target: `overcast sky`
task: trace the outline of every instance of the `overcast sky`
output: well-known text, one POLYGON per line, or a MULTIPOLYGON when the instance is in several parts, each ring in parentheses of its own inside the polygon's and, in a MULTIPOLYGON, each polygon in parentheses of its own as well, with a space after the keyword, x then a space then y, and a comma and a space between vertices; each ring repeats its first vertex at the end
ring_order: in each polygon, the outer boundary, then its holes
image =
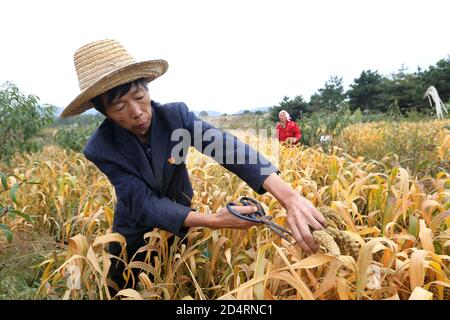
POLYGON ((323 0, 305 1, 194 1, 132 1, 83 1, 36 1, 11 0, 0 2, 0 84, 8 80, 14 82, 22 91, 40 96, 41 102, 64 107, 80 92, 73 62, 73 54, 82 45, 99 39, 112 38, 119 40, 137 60, 162 58, 168 61, 169 68, 166 74, 149 85, 152 98, 159 102, 185 101, 191 109, 200 110, 206 109, 230 113, 239 110, 275 105, 285 96, 303 95, 306 100, 332 75, 342 76, 346 87, 365 69, 377 70, 382 74, 388 74, 400 68, 403 63, 413 72, 419 67, 425 68, 450 55, 450 0, 405 1, 401 0, 353 1, 348 0, 330 1, 323 0))

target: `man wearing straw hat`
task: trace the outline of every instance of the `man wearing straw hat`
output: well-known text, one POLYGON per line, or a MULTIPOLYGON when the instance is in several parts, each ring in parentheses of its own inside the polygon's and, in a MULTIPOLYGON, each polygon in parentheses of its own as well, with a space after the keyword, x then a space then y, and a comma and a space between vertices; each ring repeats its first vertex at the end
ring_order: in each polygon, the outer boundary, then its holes
MULTIPOLYGON (((278 170, 254 150, 231 135, 222 132, 196 118, 184 103, 170 103, 162 105, 150 99, 147 84, 165 73, 169 65, 163 60, 151 60, 136 62, 120 43, 114 40, 103 40, 87 44, 75 52, 74 61, 81 92, 63 111, 61 118, 78 115, 91 108, 95 108, 107 117, 91 136, 84 149, 84 155, 106 175, 115 189, 117 197, 113 227, 113 231, 122 234, 127 240, 128 257, 132 257, 141 246, 145 245, 143 235, 155 228, 166 230, 182 238, 190 227, 226 228, 247 229, 255 223, 235 217, 225 208, 211 215, 202 214, 190 208, 193 192, 185 163, 175 163, 171 154, 177 142, 172 140, 172 132, 182 128, 194 136, 190 144, 203 152, 210 142, 201 140, 200 146, 194 141, 197 137, 194 128, 199 126, 202 133, 211 129, 225 140, 224 146, 230 142, 234 147, 232 157, 240 150, 245 150, 245 163, 239 165, 234 161, 221 164, 244 180, 257 193, 262 194, 267 191, 274 195, 287 211, 287 222, 297 243, 308 253, 318 249, 309 228, 322 229, 326 224, 325 219, 312 204, 297 193, 277 175, 278 170), (257 159, 256 163, 249 163, 250 158, 257 159)), ((120 290, 125 284, 122 275, 123 268, 113 263, 109 274, 120 290)), ((254 207, 237 206, 235 210, 245 215, 254 212, 254 207)), ((112 244, 109 249, 111 254, 119 256, 121 247, 112 244)))

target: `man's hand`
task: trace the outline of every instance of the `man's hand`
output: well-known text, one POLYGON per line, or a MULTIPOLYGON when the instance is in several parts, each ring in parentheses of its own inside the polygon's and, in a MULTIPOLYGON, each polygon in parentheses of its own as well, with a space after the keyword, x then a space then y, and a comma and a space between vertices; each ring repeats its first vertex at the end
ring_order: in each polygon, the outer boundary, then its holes
MULTIPOLYGON (((225 208, 220 209, 213 215, 214 219, 211 228, 216 229, 224 228, 239 229, 247 229, 251 227, 260 224, 253 222, 249 221, 239 218, 235 216, 225 208)), ((254 206, 233 206, 233 209, 241 214, 251 214, 257 211, 257 208, 254 206)))
MULTIPOLYGON (((258 225, 258 223, 253 222, 242 219, 235 216, 225 208, 223 208, 218 210, 215 214, 207 215, 195 211, 191 211, 187 216, 184 222, 184 227, 207 227, 213 229, 229 228, 234 229, 247 229, 255 225, 258 225)), ((257 208, 253 206, 233 206, 233 209, 242 214, 251 214, 257 211, 257 208)))
POLYGON ((310 201, 300 195, 288 185, 275 173, 273 173, 264 181, 263 188, 273 194, 280 203, 287 211, 287 223, 296 241, 306 253, 311 253, 317 251, 319 248, 315 242, 311 232, 310 227, 317 230, 320 230, 326 227, 326 221, 322 214, 314 207, 310 201))
POLYGON ((292 144, 296 143, 297 139, 294 137, 290 137, 286 139, 286 141, 288 144, 292 144))
POLYGON ((326 227, 326 221, 322 214, 315 208, 309 200, 297 194, 294 194, 285 200, 285 208, 287 211, 287 223, 297 243, 308 253, 319 251, 319 247, 315 242, 311 232, 310 227, 316 230, 320 230, 326 227))

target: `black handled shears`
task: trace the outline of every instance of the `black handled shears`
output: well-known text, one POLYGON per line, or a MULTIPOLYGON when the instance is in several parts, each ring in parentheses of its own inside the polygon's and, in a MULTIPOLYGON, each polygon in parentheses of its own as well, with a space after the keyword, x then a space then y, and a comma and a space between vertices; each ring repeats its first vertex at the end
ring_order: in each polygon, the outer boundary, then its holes
POLYGON ((249 214, 241 214, 233 209, 233 206, 238 206, 238 204, 231 202, 226 205, 227 209, 234 215, 238 218, 253 222, 266 224, 268 228, 269 228, 281 237, 291 243, 294 242, 286 236, 288 235, 292 238, 292 233, 288 230, 281 226, 270 220, 274 217, 270 216, 267 216, 264 209, 261 204, 261 203, 254 199, 249 197, 241 197, 239 201, 242 206, 256 206, 257 210, 255 213, 249 214))

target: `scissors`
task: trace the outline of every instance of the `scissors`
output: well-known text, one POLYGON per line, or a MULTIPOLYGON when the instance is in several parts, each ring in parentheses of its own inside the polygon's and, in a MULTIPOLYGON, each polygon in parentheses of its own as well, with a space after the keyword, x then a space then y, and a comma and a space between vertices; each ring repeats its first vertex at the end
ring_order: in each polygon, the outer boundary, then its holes
POLYGON ((226 205, 227 209, 235 216, 241 219, 253 222, 259 223, 263 223, 278 235, 292 244, 292 240, 287 237, 286 235, 293 237, 291 232, 271 220, 274 217, 270 216, 267 216, 260 202, 252 198, 248 197, 241 197, 239 201, 242 206, 256 206, 258 210, 254 213, 250 214, 241 214, 231 207, 234 206, 239 206, 235 203, 231 202, 226 205))

